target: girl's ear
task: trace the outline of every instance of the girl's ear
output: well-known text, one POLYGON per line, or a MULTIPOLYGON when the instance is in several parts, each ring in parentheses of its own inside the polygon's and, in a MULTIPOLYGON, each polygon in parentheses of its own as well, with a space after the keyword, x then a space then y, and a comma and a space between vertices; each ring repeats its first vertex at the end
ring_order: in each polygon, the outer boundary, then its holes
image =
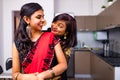
POLYGON ((29 24, 30 22, 29 23, 29 18, 26 16, 23 17, 23 18, 26 23, 29 24))

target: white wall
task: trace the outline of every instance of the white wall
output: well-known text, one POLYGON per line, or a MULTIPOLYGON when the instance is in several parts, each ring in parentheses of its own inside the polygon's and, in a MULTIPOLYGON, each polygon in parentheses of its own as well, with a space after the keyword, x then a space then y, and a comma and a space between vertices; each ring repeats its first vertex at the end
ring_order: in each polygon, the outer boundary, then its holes
MULTIPOLYGON (((80 40, 81 43, 84 42, 86 46, 87 45, 88 47, 95 48, 102 48, 103 46, 101 42, 95 40, 94 37, 93 32, 77 32, 77 38, 79 43, 80 40)), ((78 46, 79 46, 79 45, 78 44, 78 46)))
MULTIPOLYGON (((84 15, 97 15, 105 9, 101 8, 103 6, 101 5, 106 5, 107 8, 109 6, 107 0, 54 0, 55 12, 56 13, 66 12, 70 12, 74 13, 75 16, 77 16, 81 15, 79 16, 84 15)), ((113 0, 114 3, 116 0, 113 0)))
POLYGON ((91 14, 89 10, 90 10, 90 8, 91 4, 90 4, 89 0, 54 0, 55 5, 54 3, 55 9, 55 13, 64 12, 71 12, 75 14, 76 16, 81 15, 90 15, 91 14))
MULTIPOLYGON (((2 46, 3 48, 3 52, 0 53, 4 54, 3 61, 4 59, 4 64, 5 62, 5 61, 7 58, 12 56, 12 37, 13 31, 12 33, 13 29, 13 24, 12 15, 12 11, 16 10, 20 10, 21 6, 26 3, 31 2, 37 2, 41 4, 43 6, 45 14, 45 17, 47 21, 47 27, 49 27, 52 21, 54 14, 54 9, 53 0, 33 0, 35 1, 31 0, 3 0, 3 7, 2 5, 3 9, 3 17, 2 22, 3 20, 3 27, 2 25, 3 29, 3 33, 2 33, 3 35, 2 36, 4 41, 2 46)), ((5 63, 3 66, 4 66, 4 70, 6 73, 5 67, 5 63)), ((6 72, 11 72, 12 71, 8 71, 6 72)))
POLYGON ((102 11, 104 10, 100 7, 105 4, 106 4, 107 0, 55 0, 54 4, 55 2, 54 7, 55 5, 55 13, 62 12, 70 12, 74 13, 75 16, 78 16, 81 15, 79 16, 84 15, 97 15, 102 11))
MULTIPOLYGON (((100 13, 104 10, 106 9, 101 8, 104 4, 107 8, 108 7, 110 6, 108 2, 106 1, 108 0, 92 0, 93 9, 93 13, 94 15, 98 15, 100 13)), ((112 4, 116 1, 118 0, 113 0, 112 4)))
POLYGON ((105 9, 101 8, 103 5, 107 5, 107 0, 93 0, 93 4, 92 2, 93 6, 93 14, 97 15, 105 9))
POLYGON ((3 22, 2 17, 3 19, 2 10, 3 10, 2 3, 4 2, 0 1, 0 11, 1 9, 0 14, 1 14, 0 17, 0 38, 1 36, 0 43, 0 64, 3 68, 3 55, 4 57, 3 53, 4 55, 3 50, 3 35, 2 37, 3 33, 3 23, 2 25, 3 22))

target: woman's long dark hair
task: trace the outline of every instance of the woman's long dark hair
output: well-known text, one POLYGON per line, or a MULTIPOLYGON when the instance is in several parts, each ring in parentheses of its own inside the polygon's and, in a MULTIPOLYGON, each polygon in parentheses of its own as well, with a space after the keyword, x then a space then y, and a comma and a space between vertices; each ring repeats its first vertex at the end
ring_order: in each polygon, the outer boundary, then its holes
POLYGON ((29 25, 24 21, 23 17, 26 16, 29 18, 30 18, 33 13, 39 10, 43 10, 42 6, 37 3, 26 3, 28 4, 24 4, 21 8, 20 15, 20 22, 17 30, 15 36, 15 42, 16 40, 18 45, 19 43, 19 47, 17 47, 20 53, 27 53, 31 48, 32 41, 30 39, 26 31, 26 27, 29 25))
POLYGON ((73 47, 77 45, 77 28, 76 30, 77 26, 76 28, 76 22, 75 18, 74 18, 68 14, 66 13, 64 13, 62 14, 57 15, 53 20, 53 23, 59 20, 61 20, 65 21, 67 28, 66 27, 67 36, 66 34, 67 39, 64 39, 64 35, 63 35, 60 37, 63 42, 64 40, 64 45, 63 43, 64 49, 67 48, 73 47))

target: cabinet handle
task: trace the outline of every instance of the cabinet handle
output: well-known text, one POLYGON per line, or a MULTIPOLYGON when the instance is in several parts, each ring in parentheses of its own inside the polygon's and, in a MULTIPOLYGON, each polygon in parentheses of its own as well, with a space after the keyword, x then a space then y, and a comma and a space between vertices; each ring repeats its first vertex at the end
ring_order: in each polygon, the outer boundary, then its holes
POLYGON ((114 24, 109 24, 109 26, 112 26, 114 24))
POLYGON ((79 29, 79 31, 83 31, 85 29, 79 29))
POLYGON ((86 29, 86 31, 89 31, 89 29, 86 29))

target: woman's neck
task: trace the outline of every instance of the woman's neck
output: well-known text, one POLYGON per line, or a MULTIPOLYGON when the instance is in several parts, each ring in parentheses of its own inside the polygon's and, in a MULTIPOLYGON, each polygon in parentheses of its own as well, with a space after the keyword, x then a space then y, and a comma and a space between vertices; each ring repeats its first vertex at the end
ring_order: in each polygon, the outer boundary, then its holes
POLYGON ((32 32, 31 36, 31 40, 34 42, 38 40, 38 39, 41 35, 43 32, 39 31, 34 31, 36 32, 32 32))

